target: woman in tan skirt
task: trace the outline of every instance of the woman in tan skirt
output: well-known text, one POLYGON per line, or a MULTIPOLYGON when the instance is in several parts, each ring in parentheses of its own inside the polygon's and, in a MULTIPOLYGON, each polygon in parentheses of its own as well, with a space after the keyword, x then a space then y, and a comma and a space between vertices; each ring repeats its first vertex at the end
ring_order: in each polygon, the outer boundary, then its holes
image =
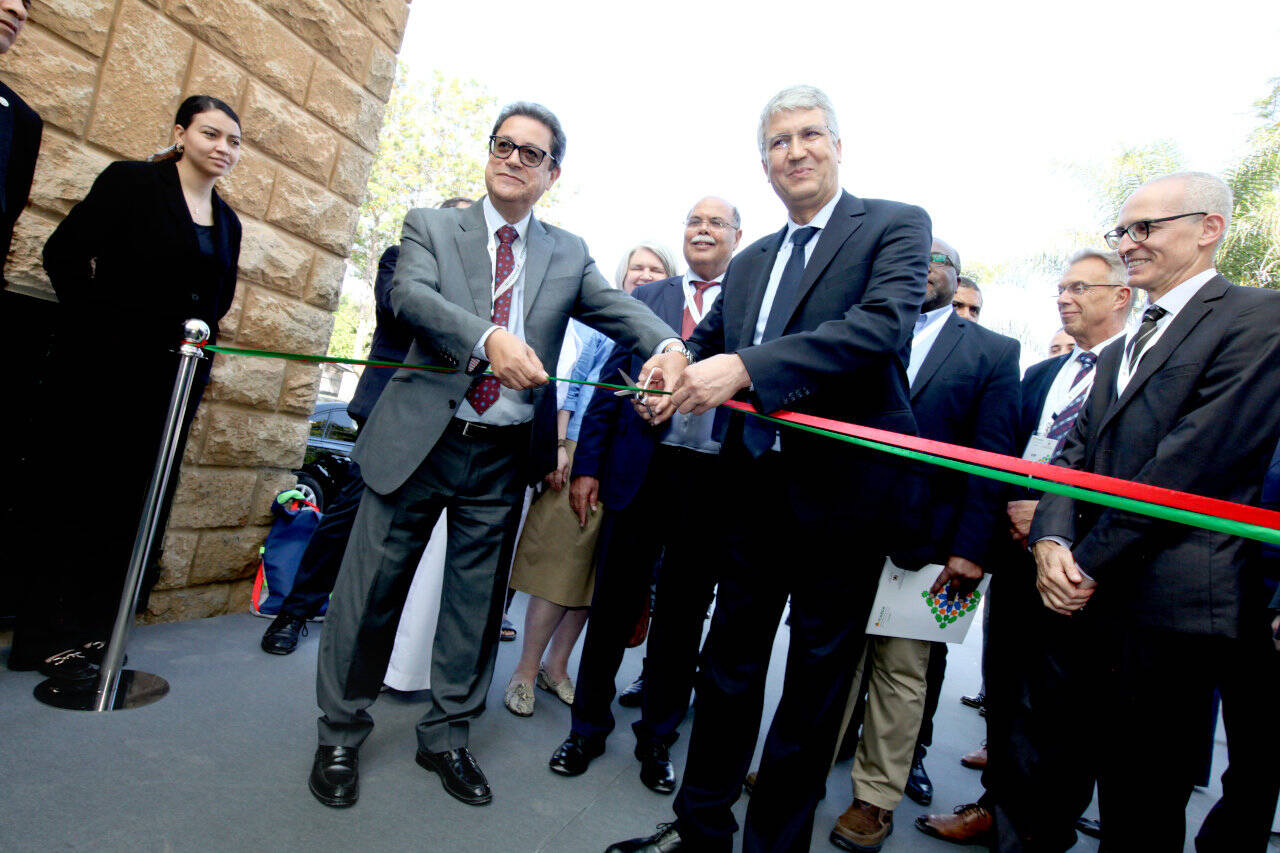
MULTIPOLYGON (((534 684, 572 705, 575 689, 567 671, 569 656, 587 621, 594 585, 594 551, 602 513, 600 505, 593 507, 586 526, 581 526, 568 501, 568 480, 580 425, 594 389, 590 386, 571 385, 558 421, 559 440, 558 467, 546 477, 547 488, 530 507, 516 552, 509 586, 528 595, 522 653, 505 693, 504 704, 515 715, 531 716, 534 706, 534 684)), ((617 284, 628 293, 638 285, 675 275, 671 253, 656 243, 645 243, 631 249, 618 269, 617 284)), ((595 382, 612 349, 612 342, 602 334, 579 324, 577 330, 584 343, 570 378, 595 382)))

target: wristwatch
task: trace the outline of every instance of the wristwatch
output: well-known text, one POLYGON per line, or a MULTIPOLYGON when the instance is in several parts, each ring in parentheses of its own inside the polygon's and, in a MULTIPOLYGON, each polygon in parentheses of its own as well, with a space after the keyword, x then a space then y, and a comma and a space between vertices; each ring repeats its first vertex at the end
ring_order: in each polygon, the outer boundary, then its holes
POLYGON ((661 352, 664 354, 671 352, 677 352, 683 355, 686 359, 688 364, 694 364, 695 358, 693 354, 684 343, 683 341, 674 341, 664 347, 661 352))

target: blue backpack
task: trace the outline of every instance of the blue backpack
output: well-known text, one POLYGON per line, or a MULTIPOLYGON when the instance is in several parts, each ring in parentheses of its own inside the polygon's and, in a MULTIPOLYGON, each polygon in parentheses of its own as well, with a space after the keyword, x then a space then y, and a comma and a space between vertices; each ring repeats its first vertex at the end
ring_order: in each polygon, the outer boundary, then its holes
MULTIPOLYGON (((275 520, 262 548, 260 565, 254 582, 250 606, 256 616, 275 617, 292 588, 302 557, 322 515, 316 506, 302 499, 302 494, 293 488, 279 494, 271 507, 275 520)), ((327 600, 319 614, 327 610, 327 600)))

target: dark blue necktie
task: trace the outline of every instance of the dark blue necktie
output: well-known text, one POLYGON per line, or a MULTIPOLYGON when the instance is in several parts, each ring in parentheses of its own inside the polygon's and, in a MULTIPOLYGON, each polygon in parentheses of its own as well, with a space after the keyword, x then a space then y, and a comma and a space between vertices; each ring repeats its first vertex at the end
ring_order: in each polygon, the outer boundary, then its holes
MULTIPOLYGON (((790 236, 792 247, 777 286, 761 340, 762 343, 778 338, 794 310, 805 265, 805 245, 821 230, 812 226, 805 226, 795 230, 790 236)), ((772 447, 776 439, 777 429, 770 423, 748 416, 744 428, 744 444, 753 457, 759 457, 772 447)))
MULTIPOLYGON (((1055 416, 1046 434, 1047 438, 1057 440, 1060 448, 1063 441, 1073 427, 1087 399, 1088 393, 1082 391, 1065 407, 1055 416)), ((1072 387, 1082 381, 1095 366, 1097 358, 1095 353, 1082 351, 1077 354, 1076 359, 1081 365, 1073 382, 1072 387)))

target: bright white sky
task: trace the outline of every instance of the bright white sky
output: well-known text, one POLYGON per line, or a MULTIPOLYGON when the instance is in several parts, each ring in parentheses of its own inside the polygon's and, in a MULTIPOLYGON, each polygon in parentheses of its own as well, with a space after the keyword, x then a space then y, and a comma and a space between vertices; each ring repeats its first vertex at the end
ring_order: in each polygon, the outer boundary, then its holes
MULTIPOLYGON (((572 0, 529 7, 414 0, 401 56, 417 74, 436 70, 481 82, 502 103, 518 99, 541 101, 560 116, 568 139, 560 223, 585 237, 602 270, 610 278, 623 250, 643 238, 657 238, 679 254, 684 214, 698 197, 717 193, 737 204, 744 218, 743 245, 782 226, 786 213, 763 177, 755 141, 759 112, 768 98, 783 86, 806 82, 824 89, 834 102, 843 139, 842 185, 854 194, 921 204, 932 216, 935 234, 953 243, 965 261, 996 265, 1043 247, 1065 231, 1092 226, 1093 211, 1068 165, 1101 162, 1122 147, 1171 138, 1181 147, 1189 167, 1219 172, 1239 154, 1256 122, 1252 106, 1280 71, 1280 2, 1113 0, 1051 4, 923 2, 696 3, 661 0, 629 4, 572 0)), ((987 323, 997 328, 1026 323, 1046 342, 1058 323, 1052 300, 1030 292, 987 291, 987 323)))

